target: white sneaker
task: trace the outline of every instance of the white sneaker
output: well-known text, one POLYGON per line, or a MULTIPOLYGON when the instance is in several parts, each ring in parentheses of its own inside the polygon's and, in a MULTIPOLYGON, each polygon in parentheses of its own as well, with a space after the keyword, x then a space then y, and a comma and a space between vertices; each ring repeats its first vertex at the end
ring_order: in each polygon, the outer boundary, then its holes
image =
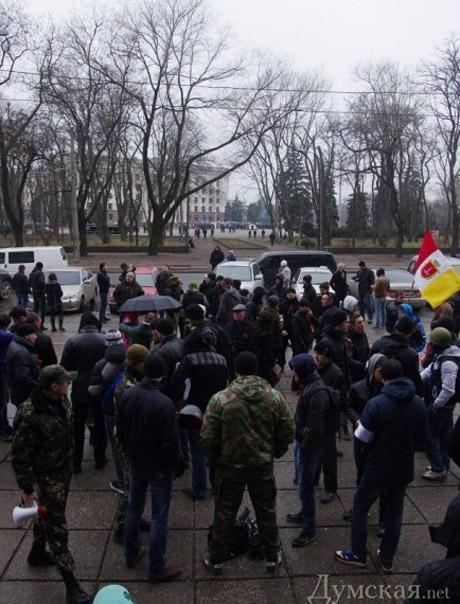
POLYGON ((447 472, 443 471, 439 472, 429 469, 423 473, 421 477, 426 480, 435 481, 442 481, 446 480, 447 476, 447 472))

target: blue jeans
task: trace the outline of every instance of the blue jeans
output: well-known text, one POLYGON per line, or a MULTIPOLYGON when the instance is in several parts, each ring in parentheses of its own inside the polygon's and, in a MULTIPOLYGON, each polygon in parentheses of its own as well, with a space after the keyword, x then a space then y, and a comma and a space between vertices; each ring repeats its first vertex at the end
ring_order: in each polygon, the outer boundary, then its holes
POLYGON ((366 292, 366 293, 358 293, 359 299, 358 304, 361 315, 365 318, 366 312, 368 317, 369 322, 373 320, 373 307, 370 293, 366 292))
POLYGON ((108 300, 108 293, 106 292, 100 292, 100 302, 99 315, 99 319, 102 320, 105 316, 108 300))
POLYGON ((385 297, 381 298, 374 297, 375 310, 376 320, 375 327, 385 327, 386 319, 386 301, 385 297))
POLYGON ((124 529, 125 555, 127 559, 134 559, 140 550, 139 525, 144 509, 148 487, 150 486, 152 511, 149 547, 149 576, 155 575, 163 571, 166 565, 166 555, 169 513, 172 490, 173 476, 156 471, 147 472, 130 467, 130 474, 129 497, 124 529))
POLYGON ((315 491, 314 481, 320 462, 323 453, 323 449, 306 454, 302 450, 299 445, 296 452, 297 454, 296 460, 298 476, 299 476, 299 495, 301 503, 303 522, 303 532, 309 537, 313 537, 316 533, 316 514, 315 491))
POLYGON ((114 464, 118 483, 122 483, 126 489, 128 485, 124 485, 124 480, 123 464, 120 457, 120 453, 114 435, 115 421, 115 417, 110 415, 104 415, 105 422, 107 433, 108 439, 111 447, 114 464))
POLYGON ((453 429, 453 408, 442 408, 434 412, 430 407, 427 414, 427 431, 426 454, 431 464, 432 470, 436 472, 448 471, 450 465, 449 446, 453 429))
POLYGON ((28 294, 24 294, 18 293, 16 292, 17 301, 18 305, 24 308, 27 308, 28 304, 28 294))
POLYGON ((368 473, 365 470, 354 498, 352 514, 351 547, 352 553, 365 561, 367 554, 367 527, 369 510, 377 499, 384 496, 385 504, 385 532, 380 545, 381 558, 384 562, 392 563, 399 541, 400 537, 404 504, 404 498, 407 486, 406 484, 390 485, 381 483, 368 473))
POLYGON ((187 430, 190 449, 192 468, 192 491, 194 496, 199 498, 206 496, 207 484, 207 467, 206 458, 201 447, 200 440, 200 432, 197 430, 187 430))

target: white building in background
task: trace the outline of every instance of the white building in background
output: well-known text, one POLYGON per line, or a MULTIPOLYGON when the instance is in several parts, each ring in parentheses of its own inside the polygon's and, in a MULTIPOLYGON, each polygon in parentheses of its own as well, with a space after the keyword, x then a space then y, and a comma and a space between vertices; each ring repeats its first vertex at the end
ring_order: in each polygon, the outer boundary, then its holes
MULTIPOLYGON (((188 223, 190 227, 201 224, 218 224, 224 221, 225 208, 229 194, 229 176, 227 175, 197 192, 184 200, 176 211, 174 219, 174 224, 184 224, 188 223)), ((145 224, 149 222, 152 211, 149 207, 146 186, 141 161, 135 161, 133 167, 133 178, 134 196, 142 199, 141 215, 139 219, 139 224, 145 224)), ((197 184, 201 184, 220 174, 225 168, 202 162, 199 167, 195 165, 191 176, 189 189, 194 188, 197 184)), ((107 217, 109 226, 118 224, 117 204, 112 190, 109 199, 107 217)))

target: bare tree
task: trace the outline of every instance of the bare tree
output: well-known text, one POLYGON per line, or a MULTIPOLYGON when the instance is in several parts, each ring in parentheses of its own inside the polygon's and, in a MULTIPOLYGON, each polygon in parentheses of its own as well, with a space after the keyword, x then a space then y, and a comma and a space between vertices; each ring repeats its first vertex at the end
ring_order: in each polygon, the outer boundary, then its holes
POLYGON ((449 207, 450 213, 451 255, 456 255, 459 245, 460 211, 458 200, 457 186, 459 171, 460 131, 460 43, 458 39, 450 39, 439 52, 437 61, 425 64, 422 70, 422 78, 426 90, 432 93, 432 99, 430 105, 436 122, 440 145, 440 162, 438 166, 441 170, 441 180, 449 207))
MULTIPOLYGON (((152 211, 152 221, 149 225, 149 253, 156 254, 162 242, 165 227, 184 200, 244 165, 253 155, 264 135, 276 120, 265 113, 264 101, 280 79, 276 69, 260 66, 252 83, 248 85, 249 70, 245 62, 227 58, 228 43, 212 31, 202 0, 165 0, 159 3, 146 0, 139 2, 122 16, 117 37, 112 36, 110 41, 109 62, 98 61, 99 68, 110 81, 123 87, 138 106, 138 128, 142 136, 141 152, 148 204, 152 211), (120 81, 119 75, 129 64, 131 76, 129 83, 120 81), (218 170, 207 171, 210 165, 218 170)), ((284 107, 279 104, 272 109, 283 115, 284 107)))
POLYGON ((385 209, 385 215, 378 220, 382 224, 388 223, 388 219, 392 220, 396 228, 397 239, 396 244, 396 252, 400 256, 407 227, 407 216, 400 199, 400 179, 403 167, 402 163, 409 147, 414 143, 414 133, 422 119, 419 108, 420 104, 408 76, 400 72, 395 65, 387 64, 370 65, 357 69, 358 76, 367 89, 349 102, 350 118, 342 136, 342 140, 349 150, 361 153, 365 150, 369 159, 369 171, 373 173, 377 179, 379 210, 385 209))
MULTIPOLYGON (((73 137, 76 144, 77 188, 76 193, 79 230, 82 256, 87 253, 87 223, 95 214, 101 203, 107 201, 115 166, 113 155, 109 152, 124 126, 124 120, 126 115, 125 88, 111 86, 99 71, 93 68, 93 63, 103 51, 99 42, 103 32, 104 22, 95 16, 87 19, 81 18, 73 20, 64 26, 59 35, 59 53, 48 74, 46 85, 46 100, 55 110, 60 119, 64 122, 68 137, 73 137)), ((126 83, 127 71, 120 78, 126 83)))

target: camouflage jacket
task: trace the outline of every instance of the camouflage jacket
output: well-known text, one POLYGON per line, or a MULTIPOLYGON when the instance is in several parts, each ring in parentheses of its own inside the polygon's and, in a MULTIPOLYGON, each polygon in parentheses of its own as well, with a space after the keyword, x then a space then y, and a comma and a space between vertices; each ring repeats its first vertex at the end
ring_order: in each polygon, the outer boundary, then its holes
POLYGON ((285 453, 294 436, 294 418, 286 400, 280 392, 274 389, 262 378, 252 375, 237 377, 228 388, 214 395, 211 399, 206 411, 201 432, 201 444, 206 455, 224 465, 235 467, 256 466, 273 462, 273 458, 279 458, 285 453))
POLYGON ((27 493, 31 493, 34 489, 34 484, 45 478, 49 479, 70 475, 72 465, 73 441, 72 419, 70 402, 66 399, 60 400, 52 400, 46 397, 40 389, 36 388, 32 393, 31 399, 21 407, 15 417, 12 447, 12 463, 18 485, 20 489, 27 493))

